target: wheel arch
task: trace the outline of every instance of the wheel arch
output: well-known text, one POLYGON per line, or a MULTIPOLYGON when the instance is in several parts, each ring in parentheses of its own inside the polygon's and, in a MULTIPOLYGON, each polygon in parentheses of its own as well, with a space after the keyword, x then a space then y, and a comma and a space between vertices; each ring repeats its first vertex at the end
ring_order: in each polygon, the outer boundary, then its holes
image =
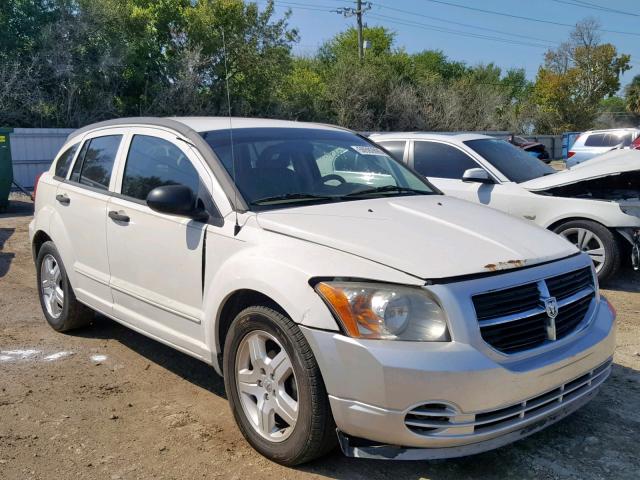
POLYGON ((52 241, 51 237, 43 230, 39 230, 34 233, 32 244, 32 253, 34 261, 36 260, 39 252, 43 244, 48 241, 52 241))
POLYGON ((573 221, 586 221, 596 223, 609 230, 613 232, 615 231, 607 226, 597 219, 592 218, 585 216, 568 216, 570 217, 565 217, 556 220, 545 228, 549 230, 554 231, 554 229, 565 223, 573 221))
POLYGON ((222 364, 222 360, 225 340, 231 324, 239 312, 250 306, 263 306, 268 307, 290 318, 291 316, 279 303, 269 296, 259 291, 248 288, 242 288, 232 292, 224 299, 219 308, 215 324, 216 326, 215 334, 216 350, 216 366, 222 374, 223 369, 222 364))

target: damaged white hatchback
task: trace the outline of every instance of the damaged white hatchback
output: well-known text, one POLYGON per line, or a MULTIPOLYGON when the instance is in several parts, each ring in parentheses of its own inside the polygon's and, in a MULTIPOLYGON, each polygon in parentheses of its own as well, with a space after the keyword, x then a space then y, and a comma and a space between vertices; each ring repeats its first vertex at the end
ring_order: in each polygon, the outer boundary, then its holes
POLYGON ((483 204, 532 221, 561 235, 591 256, 600 280, 605 281, 614 275, 623 261, 631 261, 636 271, 640 266, 640 150, 616 150, 564 171, 556 170, 505 141, 477 134, 390 133, 373 135, 371 139, 386 148, 395 156, 411 166, 446 194, 483 204))
POLYGON ((227 397, 241 433, 256 450, 275 461, 292 466, 320 456, 338 444, 346 455, 360 457, 407 459, 447 458, 478 453, 521 439, 563 418, 590 400, 610 373, 614 342, 615 312, 600 294, 591 258, 557 236, 530 223, 480 205, 448 197, 366 139, 344 129, 322 125, 253 119, 219 118, 133 118, 95 124, 72 133, 51 168, 39 179, 34 220, 30 226, 41 303, 46 321, 59 332, 88 324, 94 311, 210 364, 224 377, 227 397))

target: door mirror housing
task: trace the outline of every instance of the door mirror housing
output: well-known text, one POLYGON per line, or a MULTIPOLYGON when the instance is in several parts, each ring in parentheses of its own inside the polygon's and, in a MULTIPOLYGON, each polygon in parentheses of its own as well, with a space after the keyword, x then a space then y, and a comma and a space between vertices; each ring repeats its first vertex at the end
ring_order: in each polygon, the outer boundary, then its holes
POLYGON ((147 205, 154 211, 165 214, 181 216, 204 222, 209 218, 209 214, 202 208, 197 205, 197 197, 193 191, 188 187, 183 185, 167 185, 154 188, 149 193, 146 200, 147 205))
POLYGON ((486 184, 493 184, 495 183, 487 171, 481 168, 472 168, 467 170, 463 173, 462 180, 465 182, 474 182, 486 184))

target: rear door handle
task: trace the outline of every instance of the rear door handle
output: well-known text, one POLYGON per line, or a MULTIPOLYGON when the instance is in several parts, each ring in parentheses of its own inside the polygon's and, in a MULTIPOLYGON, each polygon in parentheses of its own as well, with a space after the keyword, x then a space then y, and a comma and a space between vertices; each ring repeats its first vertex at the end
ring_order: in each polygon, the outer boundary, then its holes
POLYGON ((130 217, 124 214, 122 214, 116 211, 109 211, 108 214, 109 217, 116 222, 129 223, 130 219, 130 217))
POLYGON ((65 194, 57 194, 56 197, 56 199, 60 204, 65 205, 69 205, 71 201, 71 199, 65 194))

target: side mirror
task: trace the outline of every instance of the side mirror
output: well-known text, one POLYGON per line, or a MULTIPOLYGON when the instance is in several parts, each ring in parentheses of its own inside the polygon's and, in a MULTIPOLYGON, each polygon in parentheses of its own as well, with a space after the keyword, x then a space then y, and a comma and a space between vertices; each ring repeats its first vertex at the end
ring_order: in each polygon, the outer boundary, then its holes
POLYGON ((494 180, 490 176, 487 171, 481 168, 472 168, 467 170, 463 173, 462 180, 465 182, 474 182, 486 184, 495 184, 494 180))
POLYGON ((147 205, 153 210, 160 213, 187 217, 200 221, 206 221, 209 216, 205 210, 197 206, 197 198, 195 194, 189 187, 182 185, 167 185, 154 188, 149 193, 146 200, 147 205))

